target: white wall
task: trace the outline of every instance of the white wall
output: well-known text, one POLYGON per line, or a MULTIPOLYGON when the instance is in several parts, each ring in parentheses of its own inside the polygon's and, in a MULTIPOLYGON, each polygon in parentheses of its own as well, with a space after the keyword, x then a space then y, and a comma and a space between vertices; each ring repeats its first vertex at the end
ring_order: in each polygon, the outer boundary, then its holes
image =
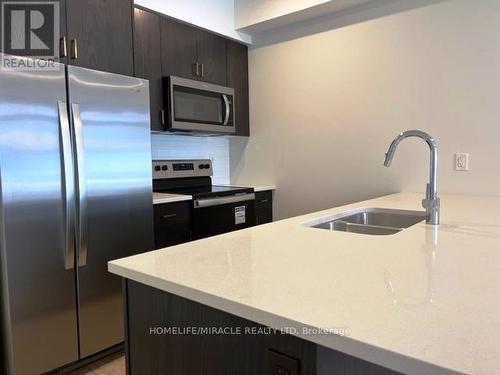
POLYGON ((234 14, 234 0, 134 0, 134 3, 189 23, 237 40, 247 43, 251 43, 251 36, 235 31, 234 14))
POLYGON ((382 167, 385 150, 393 138, 400 130, 416 128, 430 132, 438 141, 440 153, 440 187, 442 192, 490 195, 500 195, 500 2, 496 0, 453 0, 302 38, 251 50, 249 56, 251 139, 231 139, 232 183, 275 183, 278 187, 275 204, 276 216, 280 218, 397 191, 423 191, 428 177, 428 148, 422 141, 408 140, 401 144, 390 169, 382 167), (455 152, 470 152, 470 172, 453 171, 455 152))

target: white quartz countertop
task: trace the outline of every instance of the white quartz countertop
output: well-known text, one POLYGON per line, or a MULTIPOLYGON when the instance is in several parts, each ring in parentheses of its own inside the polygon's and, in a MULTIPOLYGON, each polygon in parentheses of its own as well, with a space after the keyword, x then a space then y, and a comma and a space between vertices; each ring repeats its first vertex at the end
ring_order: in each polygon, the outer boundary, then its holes
POLYGON ((400 208, 421 210, 422 194, 401 193, 250 228, 110 262, 110 272, 274 328, 293 327, 289 332, 314 342, 404 373, 415 374, 447 374, 456 372, 476 374, 498 374, 500 367, 500 198, 449 195, 441 197, 441 226, 435 227, 420 223, 394 235, 375 236, 307 228, 302 223, 358 207, 400 208), (347 334, 308 334, 302 327, 327 329, 347 334))
POLYGON ((168 203, 177 202, 181 201, 192 200, 192 196, 190 195, 173 194, 165 193, 161 193, 153 192, 153 204, 157 204, 168 203))

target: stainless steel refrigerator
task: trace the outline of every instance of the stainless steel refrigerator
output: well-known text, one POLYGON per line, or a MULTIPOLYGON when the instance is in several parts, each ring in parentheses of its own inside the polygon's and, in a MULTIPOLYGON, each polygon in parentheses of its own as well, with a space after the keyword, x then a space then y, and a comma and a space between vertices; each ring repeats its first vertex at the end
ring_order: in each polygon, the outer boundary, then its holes
POLYGON ((123 341, 123 324, 121 279, 107 272, 107 261, 152 249, 152 189, 148 82, 137 78, 94 71, 72 66, 58 65, 55 71, 0 71, 0 230, 2 349, 1 361, 7 374, 37 374, 52 370, 99 352, 123 341))

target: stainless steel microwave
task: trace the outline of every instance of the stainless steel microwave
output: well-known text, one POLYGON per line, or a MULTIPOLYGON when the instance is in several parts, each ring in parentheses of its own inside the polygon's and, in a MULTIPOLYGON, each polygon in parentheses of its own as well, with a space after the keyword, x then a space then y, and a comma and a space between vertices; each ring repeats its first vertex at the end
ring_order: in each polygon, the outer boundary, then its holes
POLYGON ((168 121, 166 121, 167 130, 172 131, 199 133, 226 134, 230 134, 235 132, 234 88, 226 87, 188 79, 172 76, 164 78, 164 92, 165 104, 168 115, 168 121))

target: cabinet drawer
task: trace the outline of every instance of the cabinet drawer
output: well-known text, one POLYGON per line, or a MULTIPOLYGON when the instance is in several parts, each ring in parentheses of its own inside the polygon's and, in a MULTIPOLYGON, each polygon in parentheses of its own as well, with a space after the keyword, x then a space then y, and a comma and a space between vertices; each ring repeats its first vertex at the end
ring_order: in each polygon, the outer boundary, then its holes
POLYGON ((191 201, 182 201, 184 202, 179 202, 154 205, 154 223, 155 245, 156 249, 183 243, 189 241, 191 236, 191 201))
POLYGON ((271 189, 267 191, 264 191, 255 193, 256 222, 257 225, 272 222, 273 218, 272 200, 273 198, 271 189))

